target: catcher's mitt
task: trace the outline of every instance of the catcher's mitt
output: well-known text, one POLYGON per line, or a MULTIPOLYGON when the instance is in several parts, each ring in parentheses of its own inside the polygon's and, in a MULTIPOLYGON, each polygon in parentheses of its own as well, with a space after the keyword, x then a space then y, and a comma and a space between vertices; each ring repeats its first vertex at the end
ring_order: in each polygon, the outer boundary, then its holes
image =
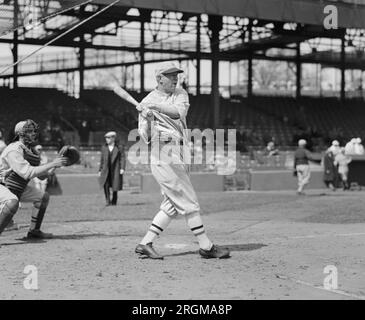
POLYGON ((70 166, 74 164, 79 162, 80 158, 80 153, 74 146, 66 145, 62 147, 62 148, 59 152, 59 156, 68 158, 66 166, 70 166))

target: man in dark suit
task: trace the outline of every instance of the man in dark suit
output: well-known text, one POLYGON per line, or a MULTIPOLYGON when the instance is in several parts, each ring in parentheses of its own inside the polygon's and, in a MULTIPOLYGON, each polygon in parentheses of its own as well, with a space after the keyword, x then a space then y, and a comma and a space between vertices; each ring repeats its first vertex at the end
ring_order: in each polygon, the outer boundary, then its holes
POLYGON ((99 181, 100 185, 104 190, 105 197, 106 201, 106 206, 113 205, 117 204, 118 191, 122 190, 123 182, 123 176, 125 169, 126 161, 124 152, 124 148, 121 144, 120 147, 116 142, 116 132, 112 131, 105 134, 106 144, 102 146, 101 152, 101 156, 99 172, 99 181), (110 189, 112 189, 112 199, 110 199, 110 189))

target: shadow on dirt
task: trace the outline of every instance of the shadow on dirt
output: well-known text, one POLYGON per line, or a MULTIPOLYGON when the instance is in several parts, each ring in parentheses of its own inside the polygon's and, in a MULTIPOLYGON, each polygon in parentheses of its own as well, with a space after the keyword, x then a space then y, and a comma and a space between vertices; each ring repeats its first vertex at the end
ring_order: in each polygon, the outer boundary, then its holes
POLYGON ((135 234, 129 234, 121 233, 116 234, 94 233, 85 233, 84 234, 80 234, 58 235, 54 235, 52 239, 42 240, 29 240, 24 237, 15 239, 17 242, 2 243, 3 246, 18 245, 36 243, 45 243, 49 241, 56 240, 81 240, 91 238, 113 238, 124 237, 135 236, 135 234))
POLYGON ((35 244, 43 244, 47 242, 48 241, 42 240, 27 240, 24 238, 19 238, 14 240, 18 241, 20 242, 10 242, 2 243, 1 246, 11 246, 18 245, 35 244))
MULTIPOLYGON (((227 248, 231 250, 231 252, 238 251, 251 251, 261 249, 262 247, 266 247, 267 245, 260 243, 250 243, 248 244, 243 244, 225 245, 221 245, 222 248, 227 248)), ((189 251, 171 254, 166 254, 163 256, 170 257, 179 256, 183 256, 187 255, 194 254, 194 255, 199 253, 198 250, 194 250, 196 251, 189 251)))
POLYGON ((86 233, 82 234, 78 234, 60 235, 54 235, 52 239, 49 240, 81 240, 89 238, 109 238, 124 237, 135 236, 135 234, 131 234, 121 233, 115 234, 97 233, 86 233))
POLYGON ((266 247, 267 245, 260 243, 250 243, 246 244, 241 244, 229 245, 221 246, 229 249, 232 251, 251 251, 261 249, 262 247, 266 247))

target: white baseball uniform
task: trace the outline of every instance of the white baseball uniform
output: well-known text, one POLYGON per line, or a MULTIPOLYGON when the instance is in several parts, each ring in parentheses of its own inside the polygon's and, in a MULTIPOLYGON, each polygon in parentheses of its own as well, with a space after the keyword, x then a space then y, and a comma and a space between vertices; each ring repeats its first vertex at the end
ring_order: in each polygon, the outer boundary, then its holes
POLYGON ((153 175, 161 187, 161 191, 164 197, 160 209, 170 216, 172 216, 178 213, 183 215, 201 211, 195 191, 190 181, 189 166, 184 163, 184 152, 190 152, 185 148, 188 148, 186 132, 186 118, 189 107, 189 98, 187 92, 181 88, 177 88, 173 94, 168 94, 156 89, 149 94, 142 100, 141 104, 172 105, 177 109, 180 115, 179 119, 175 120, 161 113, 154 111, 154 119, 151 123, 151 135, 150 140, 152 145, 151 160, 151 170, 153 175))

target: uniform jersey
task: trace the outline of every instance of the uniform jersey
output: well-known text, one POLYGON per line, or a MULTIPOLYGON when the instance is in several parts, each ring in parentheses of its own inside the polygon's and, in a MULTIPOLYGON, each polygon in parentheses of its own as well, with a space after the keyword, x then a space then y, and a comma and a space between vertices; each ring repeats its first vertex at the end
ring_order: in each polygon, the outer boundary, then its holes
POLYGON ((189 107, 189 98, 187 92, 181 88, 177 88, 174 93, 170 94, 165 93, 157 89, 154 90, 150 93, 142 100, 141 104, 169 105, 169 106, 173 105, 178 110, 180 117, 179 119, 173 119, 161 113, 154 111, 154 121, 151 122, 151 140, 164 140, 173 139, 180 140, 186 138, 185 134, 186 134, 185 130, 187 127, 186 122, 186 118, 189 107))
POLYGON ((2 170, 7 173, 1 175, 4 177, 3 181, 5 185, 9 190, 20 198, 26 187, 31 179, 35 177, 38 171, 36 167, 40 165, 40 156, 28 148, 22 143, 18 141, 18 142, 13 143, 6 147, 1 157, 2 165, 2 170))
POLYGON ((0 176, 4 176, 8 172, 11 170, 17 173, 21 177, 26 180, 30 180, 38 175, 39 170, 36 166, 40 164, 35 165, 31 165, 31 163, 25 159, 25 153, 32 154, 32 151, 27 148, 24 144, 18 141, 8 145, 3 152, 0 158, 0 176))
MULTIPOLYGON (((0 156, 0 177, 3 178, 3 183, 6 185, 10 183, 9 174, 14 173, 24 180, 19 185, 19 180, 16 179, 12 181, 12 188, 15 187, 15 193, 9 192, 8 196, 17 197, 23 202, 31 202, 35 204, 40 204, 44 196, 44 192, 28 184, 28 181, 38 175, 40 171, 39 167, 35 166, 35 165, 39 164, 37 159, 29 159, 27 155, 32 153, 32 151, 19 141, 17 141, 8 145, 0 156)), ((3 191, 1 191, 0 200, 3 198, 3 191)), ((9 187, 3 189, 9 190, 9 187)))
POLYGON ((299 148, 295 151, 294 156, 294 166, 299 165, 304 165, 302 164, 308 165, 311 158, 311 154, 310 153, 307 149, 303 148, 299 148))

